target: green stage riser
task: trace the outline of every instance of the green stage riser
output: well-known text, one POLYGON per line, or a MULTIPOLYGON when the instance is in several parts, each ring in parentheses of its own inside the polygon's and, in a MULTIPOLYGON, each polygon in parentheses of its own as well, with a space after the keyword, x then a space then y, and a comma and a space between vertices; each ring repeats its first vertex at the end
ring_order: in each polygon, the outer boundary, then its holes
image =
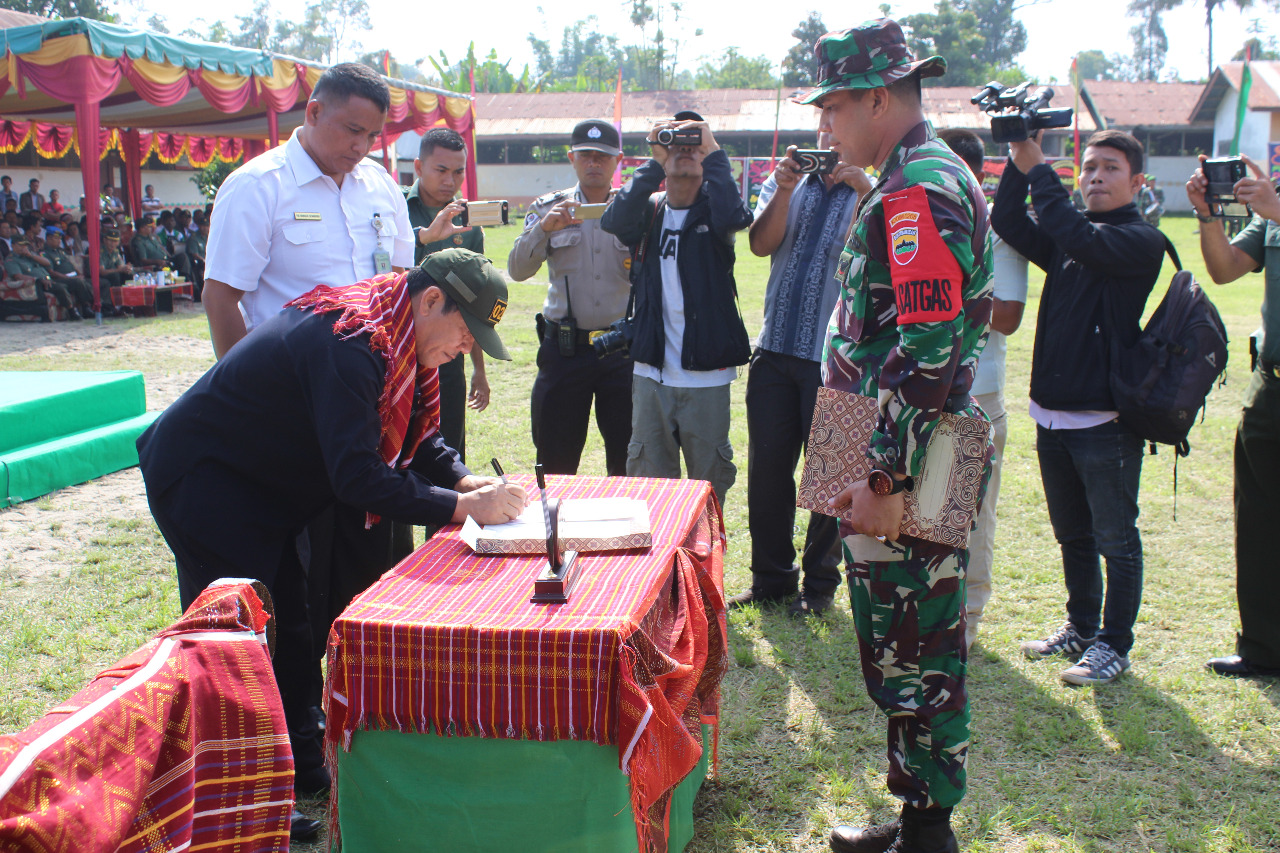
POLYGON ((136 371, 0 371, 0 454, 134 418, 146 412, 143 375, 136 371))
POLYGON ((139 464, 135 443, 137 438, 160 413, 147 413, 120 422, 0 455, 0 507, 32 499, 64 487, 77 484, 139 464))
MULTIPOLYGON (((637 841, 629 797, 628 779, 618 768, 618 747, 573 740, 535 741, 376 731, 354 733, 351 751, 338 753, 338 807, 343 853, 510 851, 533 853, 636 853, 637 841)), ((710 728, 704 725, 702 761, 672 794, 669 853, 682 852, 693 835, 692 805, 709 765, 710 728)))

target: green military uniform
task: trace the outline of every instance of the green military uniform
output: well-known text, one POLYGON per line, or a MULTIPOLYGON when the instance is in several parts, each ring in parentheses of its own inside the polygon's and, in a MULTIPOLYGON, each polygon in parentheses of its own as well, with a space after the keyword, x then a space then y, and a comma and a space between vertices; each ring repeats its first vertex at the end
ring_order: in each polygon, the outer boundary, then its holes
MULTIPOLYGON (((439 368, 441 415, 440 429, 446 444, 455 449, 465 463, 465 405, 467 394, 463 355, 459 355, 439 368)), ((414 263, 419 266, 428 255, 450 248, 464 248, 479 254, 484 253, 484 236, 482 227, 476 226, 465 232, 423 245, 414 237, 414 263)), ((419 193, 419 185, 417 181, 404 190, 410 223, 413 228, 427 228, 444 207, 425 205, 419 193)), ((462 225, 461 215, 453 219, 454 225, 462 225)))
POLYGON ((100 271, 99 286, 103 304, 110 304, 110 288, 114 286, 124 286, 128 274, 121 272, 107 272, 123 266, 127 263, 122 249, 118 246, 113 249, 108 249, 104 244, 100 253, 100 271))
POLYGON ((64 279, 52 279, 57 283, 63 285, 74 301, 83 311, 92 312, 92 296, 90 286, 81 275, 70 255, 63 249, 46 246, 41 253, 52 264, 51 272, 68 277, 64 279))
POLYGON ((160 261, 167 264, 171 261, 171 256, 159 238, 154 235, 146 238, 140 234, 135 234, 130 245, 136 259, 141 265, 150 266, 146 261, 160 261))
POLYGON ((202 299, 202 293, 205 276, 208 237, 197 230, 188 235, 185 242, 186 256, 189 262, 194 293, 194 300, 199 303, 202 299))
MULTIPOLYGON (((990 281, 993 261, 985 197, 967 166, 922 122, 907 132, 879 166, 880 180, 861 201, 836 273, 841 290, 828 335, 823 384, 879 400, 880 415, 867 452, 874 466, 894 474, 920 477, 927 443, 943 411, 985 418, 968 394, 986 337, 992 306, 990 281)), ((966 691, 965 588, 966 550, 906 537, 896 543, 856 534, 842 522, 851 599, 868 693, 888 717, 888 790, 910 807, 951 809, 965 794, 970 710, 966 691)), ((823 83, 805 101, 811 103, 836 90, 885 86, 910 74, 935 77, 946 70, 940 56, 913 63, 897 23, 885 19, 824 37, 818 47, 823 83)))
POLYGON ((15 251, 10 253, 4 261, 4 266, 7 274, 11 276, 33 276, 46 291, 54 293, 56 300, 61 307, 68 309, 76 307, 67 289, 63 284, 52 279, 47 269, 30 258, 20 255, 15 251))

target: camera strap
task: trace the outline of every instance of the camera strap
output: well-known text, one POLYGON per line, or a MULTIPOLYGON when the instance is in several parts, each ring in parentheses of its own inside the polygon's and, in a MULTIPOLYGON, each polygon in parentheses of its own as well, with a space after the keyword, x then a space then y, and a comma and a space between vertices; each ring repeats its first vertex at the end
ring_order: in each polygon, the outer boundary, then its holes
POLYGON ((633 315, 635 300, 635 283, 644 262, 654 225, 665 212, 666 198, 665 193, 651 209, 641 240, 632 254, 632 264, 629 277, 630 289, 625 318, 633 315))

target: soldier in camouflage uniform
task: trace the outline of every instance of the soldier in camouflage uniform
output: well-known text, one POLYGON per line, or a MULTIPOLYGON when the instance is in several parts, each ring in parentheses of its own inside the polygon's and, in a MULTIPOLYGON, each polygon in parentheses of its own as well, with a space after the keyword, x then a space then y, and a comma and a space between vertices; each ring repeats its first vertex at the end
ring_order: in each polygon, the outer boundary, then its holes
POLYGON ((991 313, 991 245, 983 192, 964 163, 938 138, 922 114, 918 79, 946 72, 941 56, 913 62, 898 24, 887 18, 824 36, 817 46, 821 83, 802 100, 821 107, 820 130, 831 132, 842 162, 879 169, 880 179, 862 200, 837 272, 841 292, 828 334, 824 384, 877 399, 882 413, 868 451, 875 469, 870 479, 849 484, 833 501, 833 508, 852 507, 853 525, 842 524, 852 603, 866 684, 871 697, 889 718, 888 790, 904 803, 899 820, 862 830, 841 826, 832 831, 831 846, 836 851, 916 853, 943 853, 959 849, 949 824, 951 809, 964 795, 969 712, 965 683, 965 551, 899 535, 905 482, 920 475, 928 440, 943 411, 984 417, 968 396, 991 313))

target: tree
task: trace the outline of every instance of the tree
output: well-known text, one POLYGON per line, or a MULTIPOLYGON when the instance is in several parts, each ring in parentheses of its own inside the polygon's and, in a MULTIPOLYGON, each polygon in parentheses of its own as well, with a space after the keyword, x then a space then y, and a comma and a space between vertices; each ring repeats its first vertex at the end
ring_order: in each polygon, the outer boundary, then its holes
MULTIPOLYGON (((628 46, 627 53, 635 69, 634 86, 642 90, 665 89, 672 88, 675 83, 679 40, 667 38, 663 28, 664 19, 674 22, 679 20, 683 4, 678 2, 667 2, 665 6, 662 0, 629 0, 631 8, 630 21, 639 31, 642 41, 640 45, 628 46), (653 29, 652 37, 648 34, 652 25, 653 29)), ((695 35, 701 35, 701 29, 695 31, 695 35)))
POLYGON ((427 82, 425 77, 417 66, 401 64, 394 56, 390 56, 387 66, 388 70, 384 69, 384 51, 379 50, 362 53, 356 61, 371 68, 380 74, 385 74, 389 77, 410 82, 423 83, 427 82))
POLYGON ((497 51, 491 49, 483 62, 477 61, 474 42, 469 44, 467 56, 456 63, 451 63, 443 51, 439 52, 439 59, 427 57, 439 76, 443 87, 454 91, 465 92, 470 90, 470 70, 474 68, 476 92, 495 93, 525 92, 535 88, 535 82, 527 65, 518 79, 509 71, 510 59, 503 63, 498 61, 497 51))
POLYGON ((1129 30, 1134 46, 1132 79, 1151 81, 1158 80, 1163 69, 1168 49, 1168 38, 1161 21, 1161 14, 1180 0, 1131 0, 1127 9, 1128 16, 1139 18, 1139 23, 1129 30))
POLYGON ((1081 80, 1120 80, 1121 70, 1115 60, 1106 56, 1103 51, 1094 49, 1080 52, 1076 55, 1077 71, 1081 80))
POLYGON ((813 86, 817 84, 820 71, 815 53, 818 40, 828 31, 818 12, 810 12, 809 16, 792 31, 791 35, 799 41, 789 49, 782 63, 782 84, 787 87, 813 86))
POLYGON ((209 164, 196 172, 188 179, 198 187, 200 191, 208 201, 213 201, 222 183, 237 167, 237 163, 227 163, 215 157, 209 164))
POLYGON ((930 78, 922 81, 923 85, 941 85, 943 81, 949 86, 982 86, 991 79, 995 70, 978 57, 985 44, 975 13, 960 10, 948 0, 938 0, 934 13, 923 13, 900 18, 901 25, 909 31, 908 44, 918 59, 937 54, 947 59, 947 73, 944 78, 930 78))
POLYGON ((104 0, 0 0, 0 8, 24 12, 42 17, 59 19, 77 17, 81 17, 108 22, 117 22, 117 17, 104 0))
POLYGON ((748 57, 741 56, 736 48, 728 47, 718 62, 704 63, 695 74, 694 82, 695 88, 722 88, 745 89, 776 88, 779 80, 772 74, 772 64, 766 56, 748 57))
POLYGON ((1004 68, 1012 65, 1014 59, 1025 50, 1027 41, 1026 27, 1015 17, 1015 0, 956 0, 956 8, 961 11, 973 13, 977 21, 977 29, 983 40, 982 46, 977 55, 977 59, 993 68, 1004 68))

